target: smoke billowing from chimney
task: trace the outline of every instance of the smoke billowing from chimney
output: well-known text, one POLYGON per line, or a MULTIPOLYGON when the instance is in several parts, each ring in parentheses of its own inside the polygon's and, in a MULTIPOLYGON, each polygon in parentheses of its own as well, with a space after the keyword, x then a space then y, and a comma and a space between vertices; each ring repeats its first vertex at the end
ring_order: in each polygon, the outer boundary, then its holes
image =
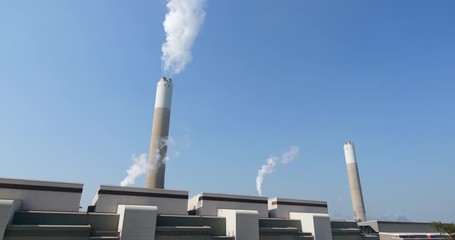
POLYGON ((298 155, 299 151, 298 147, 292 146, 287 152, 283 153, 280 160, 283 165, 285 165, 289 163, 298 155))
MULTIPOLYGON (((171 146, 175 145, 175 142, 173 138, 169 136, 165 138, 162 138, 159 145, 159 149, 156 149, 155 151, 154 158, 156 161, 160 160, 160 151, 161 151, 169 146, 171 146)), ((164 165, 170 160, 170 156, 171 155, 167 154, 166 155, 162 160, 162 161, 157 164, 164 164, 164 165)), ((176 156, 180 153, 176 152, 174 156, 176 156)))
POLYGON ((192 59, 191 49, 195 40, 204 21, 206 13, 205 12, 204 7, 206 0, 168 0, 167 6, 168 12, 165 17, 163 24, 166 35, 166 41, 162 46, 162 60, 164 71, 168 74, 179 74, 192 59))
POLYGON ((273 156, 271 156, 267 159, 266 164, 262 165, 260 169, 258 170, 258 174, 256 178, 256 188, 259 195, 262 196, 262 188, 264 177, 267 174, 272 174, 274 170, 275 165, 276 166, 277 162, 281 162, 282 165, 285 165, 289 163, 298 155, 299 151, 298 147, 292 146, 290 149, 282 154, 281 157, 273 156))
MULTIPOLYGON (((153 166, 148 162, 148 158, 147 154, 143 153, 138 156, 135 154, 132 155, 133 166, 132 164, 127 171, 127 175, 124 179, 120 184, 120 186, 130 186, 135 184, 137 178, 142 175, 147 173, 148 171, 152 170, 153 166)), ((166 147, 171 145, 175 145, 175 141, 171 137, 165 138, 167 139, 162 139, 161 143, 161 147, 166 147)), ((166 164, 170 159, 169 153, 163 160, 162 164, 166 164)), ((160 157, 158 149, 153 156, 156 160, 160 157)), ((178 158, 180 153, 179 151, 175 151, 173 155, 174 158, 178 158)))
POLYGON ((262 189, 263 179, 266 174, 271 174, 273 171, 275 166, 278 159, 276 156, 272 156, 268 158, 265 165, 261 165, 263 166, 259 169, 258 174, 256 178, 256 187, 259 195, 262 196, 262 189))
POLYGON ((127 176, 120 184, 121 186, 125 186, 134 185, 137 177, 144 174, 151 169, 151 165, 148 162, 147 154, 144 153, 137 156, 134 153, 132 156, 133 165, 125 172, 127 172, 127 176))

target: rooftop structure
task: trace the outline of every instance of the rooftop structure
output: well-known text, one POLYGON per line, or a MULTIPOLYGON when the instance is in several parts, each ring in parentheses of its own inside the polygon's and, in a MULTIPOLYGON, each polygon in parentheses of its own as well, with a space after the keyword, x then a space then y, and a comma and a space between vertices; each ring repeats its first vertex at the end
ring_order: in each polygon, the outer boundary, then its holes
POLYGON ((363 233, 367 235, 374 236, 378 236, 381 240, 412 239, 445 239, 442 235, 432 228, 431 223, 425 222, 409 222, 391 221, 373 220, 359 223, 359 226, 363 233))
POLYGON ((412 238, 427 239, 442 239, 440 234, 431 228, 430 223, 377 221, 358 222, 350 221, 330 221, 327 202, 322 201, 274 198, 213 193, 201 193, 189 199, 187 191, 125 187, 101 185, 93 200, 93 205, 85 212, 79 212, 79 206, 83 184, 0 178, 0 240, 27 240, 32 239, 61 240, 119 239, 128 240, 166 240, 179 239, 194 240, 198 239, 265 240, 295 240, 302 239, 325 240, 361 240, 369 239, 373 240, 408 239, 412 238))
POLYGON ((325 202, 276 198, 270 199, 263 197, 210 193, 201 193, 189 199, 187 191, 123 187, 101 185, 93 200, 93 205, 88 208, 87 212, 79 212, 79 206, 82 189, 82 184, 51 182, 0 178, 0 239, 9 240, 44 239, 69 239, 73 240, 92 239, 132 239, 136 240, 149 239, 235 239, 239 240, 302 239, 331 240, 331 228, 325 202), (277 209, 286 216, 270 216, 278 213, 277 209), (286 204, 294 204, 290 209, 286 204))

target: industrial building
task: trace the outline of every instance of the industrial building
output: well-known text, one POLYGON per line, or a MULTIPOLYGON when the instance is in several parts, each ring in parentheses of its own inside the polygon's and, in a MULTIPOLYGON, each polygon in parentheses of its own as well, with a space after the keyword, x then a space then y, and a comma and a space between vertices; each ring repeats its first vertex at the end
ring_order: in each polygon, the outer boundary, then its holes
POLYGON ((200 193, 190 198, 188 191, 164 189, 165 176, 166 142, 168 136, 172 95, 172 79, 161 78, 157 86, 153 127, 150 147, 149 162, 152 168, 147 175, 146 188, 139 188, 101 185, 86 211, 80 211, 80 203, 83 190, 83 184, 0 178, 0 240, 86 240, 93 239, 154 240, 205 240, 220 239, 243 240, 296 240, 300 239, 325 240, 352 240, 431 239, 442 239, 441 235, 431 228, 430 223, 371 221, 367 221, 360 182, 360 178, 353 143, 347 142, 344 148, 354 213, 356 221, 336 221, 330 219, 327 202, 323 201, 236 195, 217 193, 200 193))
POLYGON ((136 240, 149 239, 161 240, 182 239, 192 240, 201 239, 276 240, 313 239, 317 240, 378 239, 384 240, 395 239, 442 239, 439 233, 432 229, 429 223, 374 221, 363 222, 330 220, 327 202, 253 196, 232 195, 215 193, 201 193, 189 198, 187 191, 123 187, 101 185, 87 211, 80 212, 79 208, 83 185, 74 183, 50 182, 0 178, 0 240, 18 240, 41 239, 51 240, 64 239, 76 240, 89 239, 132 239, 136 240))
POLYGON ((9 179, 1 178, 0 183, 0 239, 9 240, 44 239, 69 239, 73 240, 92 239, 219 239, 332 239, 331 225, 326 202, 276 198, 268 199, 264 197, 232 195, 213 193, 201 193, 189 199, 187 191, 109 186, 101 185, 93 199, 92 206, 85 212, 79 212, 80 200, 83 188, 83 184, 9 179))
POLYGON ((447 239, 430 226, 432 225, 427 222, 409 222, 387 221, 376 220, 372 221, 360 222, 358 224, 362 232, 366 235, 380 237, 378 238, 382 240, 386 240, 417 239, 447 239))

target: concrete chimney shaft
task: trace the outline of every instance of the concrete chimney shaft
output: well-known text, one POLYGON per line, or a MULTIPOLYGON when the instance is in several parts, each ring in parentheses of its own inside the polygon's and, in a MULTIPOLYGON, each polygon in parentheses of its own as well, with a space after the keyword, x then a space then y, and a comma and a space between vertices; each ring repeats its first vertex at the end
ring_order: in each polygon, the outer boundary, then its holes
POLYGON ((360 180, 356 159, 354 145, 352 142, 346 142, 344 145, 344 149, 345 159, 347 167, 348 176, 352 202, 353 210, 356 221, 367 221, 366 216, 363 198, 361 185, 360 180))
POLYGON ((146 188, 164 188, 166 158, 167 154, 167 143, 169 132, 169 128, 173 87, 171 78, 162 77, 157 84, 154 115, 153 121, 152 134, 149 155, 149 163, 151 166, 151 170, 147 173, 146 182, 146 188))

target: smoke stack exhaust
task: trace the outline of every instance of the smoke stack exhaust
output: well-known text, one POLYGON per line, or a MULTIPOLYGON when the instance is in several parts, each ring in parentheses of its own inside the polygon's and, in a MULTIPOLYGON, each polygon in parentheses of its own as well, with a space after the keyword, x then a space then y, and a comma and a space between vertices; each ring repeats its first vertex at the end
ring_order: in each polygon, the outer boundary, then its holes
POLYGON ((351 195, 353 210, 356 221, 360 221, 363 222, 367 220, 365 210, 362 192, 359 174, 356 159, 354 145, 352 142, 346 142, 344 145, 344 149, 345 159, 347 167, 347 170, 351 195))
POLYGON ((146 188, 164 188, 165 173, 165 169, 167 154, 167 142, 169 133, 170 115, 171 111, 172 91, 173 87, 171 78, 162 77, 157 84, 154 114, 152 132, 149 156, 149 164, 151 165, 151 169, 148 173, 146 179, 146 188))

